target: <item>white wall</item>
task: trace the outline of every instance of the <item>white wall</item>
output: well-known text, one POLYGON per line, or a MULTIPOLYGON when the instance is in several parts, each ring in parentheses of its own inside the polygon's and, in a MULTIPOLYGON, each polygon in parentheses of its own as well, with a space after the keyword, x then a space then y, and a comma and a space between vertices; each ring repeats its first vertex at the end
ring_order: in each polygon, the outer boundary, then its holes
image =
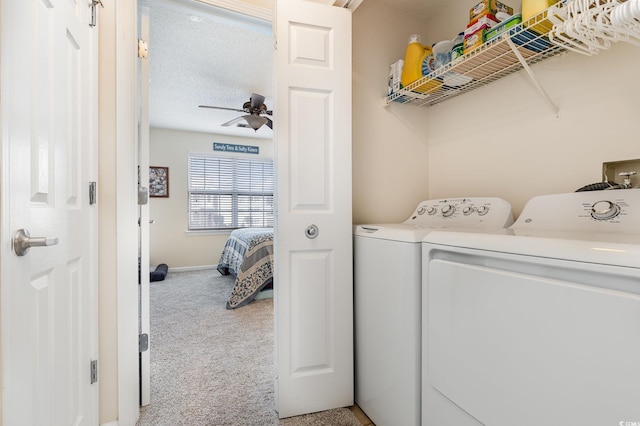
POLYGON ((403 57, 409 36, 413 33, 426 34, 427 24, 425 20, 409 15, 377 0, 366 0, 353 14, 353 185, 353 223, 398 222, 406 220, 417 204, 428 197, 428 178, 427 159, 428 155, 426 118, 422 109, 400 104, 385 108, 382 100, 387 94, 387 78, 390 64, 403 57))
MULTIPOLYGON (((354 220, 380 221, 392 217, 403 219, 400 210, 410 213, 417 203, 416 192, 428 198, 467 196, 497 196, 508 200, 518 215, 527 200, 535 195, 573 191, 586 184, 601 181, 602 162, 640 158, 640 144, 637 140, 637 118, 640 114, 640 80, 636 77, 640 64, 640 48, 620 43, 592 58, 572 53, 548 60, 533 67, 534 73, 560 109, 558 119, 537 93, 526 74, 522 71, 477 90, 429 108, 394 104, 381 111, 373 94, 379 94, 386 79, 386 62, 390 62, 404 50, 404 39, 417 29, 405 24, 399 12, 395 14, 380 0, 367 0, 354 15, 354 56, 362 60, 354 60, 354 107, 354 136, 354 220), (406 147, 408 128, 416 132, 411 142, 421 149, 392 151, 389 146, 406 147), (387 35, 395 40, 396 47, 382 41, 387 35), (390 178, 394 183, 381 182, 381 174, 390 178), (361 52, 366 49, 374 52, 366 58, 361 52)), ((453 37, 468 20, 468 10, 476 1, 451 2, 447 13, 425 22, 423 40, 426 44, 453 37)), ((413 17, 405 17, 407 22, 413 22, 413 17)))
POLYGON ((640 115, 640 82, 636 76, 640 64, 640 49, 627 45, 617 45, 595 57, 585 57, 572 53, 560 58, 554 58, 533 68, 536 75, 561 110, 557 119, 523 74, 515 75, 470 94, 453 100, 429 111, 430 194, 434 197, 484 194, 500 196, 511 202, 515 213, 519 213, 528 199, 535 195, 575 191, 586 184, 601 181, 602 162, 640 158, 640 144, 637 139, 637 120, 640 115))
MULTIPOLYGON (((640 80, 636 77, 640 64, 640 49, 629 44, 619 43, 595 56, 587 57, 572 52, 549 60, 532 67, 535 76, 560 110, 557 118, 536 90, 526 73, 522 71, 480 89, 424 110, 428 126, 429 193, 431 198, 459 196, 499 196, 511 202, 515 213, 519 214, 527 200, 536 195, 574 191, 587 184, 601 181, 602 162, 640 158, 640 144, 637 140, 637 118, 640 114, 640 80)), ((448 27, 458 25, 463 14, 466 20, 468 8, 461 7, 463 2, 453 2, 459 10, 454 14, 437 17, 429 21, 431 30, 430 42, 449 38, 448 27)), ((465 2, 471 8, 475 0, 465 2)))
MULTIPOLYGON (((200 232, 188 232, 188 210, 187 169, 189 152, 228 155, 232 154, 213 151, 213 142, 255 146, 259 146, 259 154, 244 154, 250 158, 273 158, 273 140, 249 138, 154 128, 150 130, 150 165, 169 167, 169 198, 150 198, 150 219, 156 222, 150 226, 150 262, 153 266, 163 262, 171 268, 216 265, 229 233, 212 234, 200 232)), ((243 129, 248 132, 253 130, 243 129)))

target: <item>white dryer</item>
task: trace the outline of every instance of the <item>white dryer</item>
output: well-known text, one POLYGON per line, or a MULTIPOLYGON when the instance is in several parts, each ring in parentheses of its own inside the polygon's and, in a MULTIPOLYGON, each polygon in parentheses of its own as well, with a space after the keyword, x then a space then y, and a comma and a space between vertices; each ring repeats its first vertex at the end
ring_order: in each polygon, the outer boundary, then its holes
POLYGON ((592 426, 638 424, 640 413, 640 189, 582 192, 535 197, 529 201, 506 235, 434 232, 426 236, 423 245, 422 426, 559 426, 571 425, 592 426))
POLYGON ((420 371, 421 275, 421 243, 424 236, 435 229, 463 229, 471 232, 508 227, 513 221, 510 204, 499 198, 461 198, 422 201, 404 223, 395 224, 358 225, 354 227, 355 379, 355 401, 377 426, 396 425, 411 426, 420 424, 420 371))

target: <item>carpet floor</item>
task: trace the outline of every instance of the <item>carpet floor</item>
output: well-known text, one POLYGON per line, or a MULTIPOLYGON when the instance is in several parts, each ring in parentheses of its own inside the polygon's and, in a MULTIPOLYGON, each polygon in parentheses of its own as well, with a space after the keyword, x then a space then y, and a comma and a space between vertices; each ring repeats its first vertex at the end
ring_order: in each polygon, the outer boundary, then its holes
POLYGON ((164 426, 185 425, 194 426, 253 425, 318 426, 322 425, 341 426, 360 426, 360 423, 348 407, 280 420, 275 412, 274 385, 275 370, 274 366, 273 299, 258 300, 236 310, 227 310, 224 305, 233 288, 233 277, 221 276, 215 269, 184 272, 169 272, 166 280, 150 283, 151 359, 151 405, 142 408, 137 426, 164 426))

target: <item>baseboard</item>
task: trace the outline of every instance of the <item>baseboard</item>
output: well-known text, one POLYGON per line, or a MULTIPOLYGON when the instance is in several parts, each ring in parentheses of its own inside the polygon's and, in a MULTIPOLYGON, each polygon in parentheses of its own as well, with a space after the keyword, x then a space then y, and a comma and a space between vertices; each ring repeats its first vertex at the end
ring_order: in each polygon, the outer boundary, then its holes
POLYGON ((191 271, 206 270, 215 269, 217 268, 217 264, 215 265, 205 265, 197 266, 175 267, 169 267, 168 271, 171 272, 184 272, 191 271))

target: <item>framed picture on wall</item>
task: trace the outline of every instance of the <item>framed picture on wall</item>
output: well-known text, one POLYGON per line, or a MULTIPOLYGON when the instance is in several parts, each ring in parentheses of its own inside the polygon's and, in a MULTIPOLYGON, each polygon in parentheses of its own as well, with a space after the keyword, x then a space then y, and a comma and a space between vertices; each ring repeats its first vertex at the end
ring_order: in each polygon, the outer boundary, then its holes
POLYGON ((149 195, 152 197, 169 197, 169 167, 150 166, 149 169, 150 178, 149 179, 149 195))

